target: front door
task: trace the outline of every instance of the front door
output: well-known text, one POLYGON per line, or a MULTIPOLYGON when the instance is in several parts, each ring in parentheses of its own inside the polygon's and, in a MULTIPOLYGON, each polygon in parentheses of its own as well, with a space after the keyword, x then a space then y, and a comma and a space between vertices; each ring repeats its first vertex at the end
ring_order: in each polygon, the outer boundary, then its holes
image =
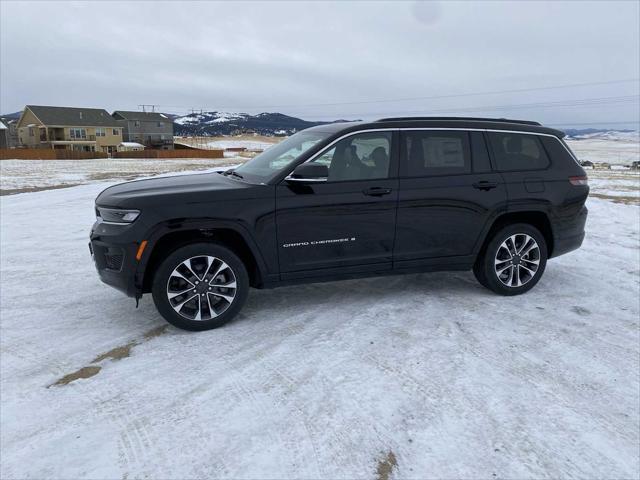
POLYGON ((394 254, 394 267, 408 267, 435 264, 446 256, 446 264, 453 266, 457 259, 464 265, 471 259, 485 228, 499 212, 506 208, 506 189, 500 173, 493 173, 483 133, 478 131, 444 130, 412 130, 401 132, 400 190, 398 205, 397 232, 394 254))
POLYGON ((393 131, 373 131, 353 134, 331 145, 311 161, 329 166, 329 175, 326 182, 300 185, 284 180, 276 189, 276 216, 280 270, 282 279, 324 275, 339 272, 381 271, 391 269, 398 191, 396 141, 393 131))

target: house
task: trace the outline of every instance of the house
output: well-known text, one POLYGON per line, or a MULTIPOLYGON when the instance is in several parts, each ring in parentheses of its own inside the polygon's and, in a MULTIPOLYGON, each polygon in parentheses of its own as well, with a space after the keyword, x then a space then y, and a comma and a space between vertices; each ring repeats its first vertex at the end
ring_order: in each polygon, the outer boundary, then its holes
POLYGON ((123 141, 122 134, 122 125, 117 121, 104 109, 61 107, 27 105, 17 123, 19 146, 30 148, 45 148, 75 150, 75 151, 115 153, 119 144, 123 141))
POLYGON ((173 149, 173 123, 171 119, 162 113, 151 112, 127 111, 115 111, 112 117, 120 122, 124 130, 124 141, 141 143, 147 147, 157 149, 173 149))
POLYGON ((139 151, 143 151, 145 148, 145 146, 139 143, 135 142, 121 142, 119 146, 118 147, 118 151, 121 152, 139 151))
POLYGON ((17 129, 16 127, 17 123, 17 119, 9 117, 0 117, 0 148, 14 148, 18 145, 17 129))
POLYGON ((0 123, 0 148, 8 148, 8 128, 1 120, 0 123))

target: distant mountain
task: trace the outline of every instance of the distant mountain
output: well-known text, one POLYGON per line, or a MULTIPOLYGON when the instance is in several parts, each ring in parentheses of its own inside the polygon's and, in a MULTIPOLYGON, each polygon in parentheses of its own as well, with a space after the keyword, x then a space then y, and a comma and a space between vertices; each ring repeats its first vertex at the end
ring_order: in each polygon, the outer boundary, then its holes
POLYGON ((614 136, 617 134, 623 134, 620 136, 638 135, 638 132, 634 130, 622 129, 623 130, 600 129, 588 128, 586 129, 562 129, 566 135, 573 138, 602 136, 614 136))
POLYGON ((196 135, 209 136, 236 134, 249 131, 264 135, 289 135, 306 128, 334 122, 320 122, 308 121, 279 113, 262 113, 254 115, 243 113, 233 113, 212 111, 208 112, 193 113, 188 115, 174 117, 174 134, 182 136, 192 136, 196 135))
POLYGON ((9 120, 18 120, 20 117, 22 113, 22 111, 17 111, 19 112, 16 112, 8 114, 0 115, 0 117, 9 120))

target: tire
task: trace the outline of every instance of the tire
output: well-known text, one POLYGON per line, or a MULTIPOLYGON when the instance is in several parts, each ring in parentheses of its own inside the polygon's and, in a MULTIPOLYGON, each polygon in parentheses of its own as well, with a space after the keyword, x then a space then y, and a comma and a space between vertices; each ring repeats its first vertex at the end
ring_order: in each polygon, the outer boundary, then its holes
POLYGON ((539 230, 528 224, 520 223, 506 226, 495 233, 488 242, 475 263, 473 270, 479 283, 496 293, 507 296, 518 295, 526 292, 535 286, 542 276, 546 267, 548 253, 545 239, 539 230))
POLYGON ((157 310, 169 323, 184 330, 199 331, 217 328, 232 320, 240 311, 246 300, 249 288, 249 278, 244 264, 236 254, 224 246, 213 243, 197 243, 182 247, 170 253, 157 269, 152 283, 152 294, 157 310))

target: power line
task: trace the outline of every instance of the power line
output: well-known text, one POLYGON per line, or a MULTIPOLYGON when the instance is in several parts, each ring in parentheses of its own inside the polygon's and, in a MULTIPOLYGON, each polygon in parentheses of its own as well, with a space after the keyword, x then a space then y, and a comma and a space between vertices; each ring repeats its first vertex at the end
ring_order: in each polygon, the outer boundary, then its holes
MULTIPOLYGON (((558 89, 574 88, 590 86, 609 85, 634 82, 639 83, 640 78, 632 78, 630 79, 625 79, 595 82, 589 82, 549 86, 526 88, 476 92, 472 92, 453 94, 425 96, 419 97, 409 97, 390 99, 380 99, 361 101, 302 104, 259 105, 249 106, 240 106, 236 105, 211 107, 200 107, 204 110, 233 109, 287 108, 354 105, 385 103, 390 103, 408 101, 430 100, 452 98, 458 98, 476 96, 505 94, 510 93, 518 93, 558 89)), ((155 106, 170 108, 191 109, 191 106, 179 105, 157 105, 155 106)))
MULTIPOLYGON (((592 107, 605 105, 636 102, 640 99, 640 95, 631 95, 629 96, 601 97, 560 101, 534 102, 535 103, 493 105, 462 108, 431 109, 409 110, 393 110, 393 114, 398 115, 434 115, 448 113, 464 113, 492 111, 505 111, 522 109, 541 108, 556 108, 561 107, 568 108, 573 107, 592 106, 592 107)), ((360 116, 367 116, 390 115, 389 110, 382 112, 352 112, 350 113, 340 112, 334 115, 347 117, 360 116)))

